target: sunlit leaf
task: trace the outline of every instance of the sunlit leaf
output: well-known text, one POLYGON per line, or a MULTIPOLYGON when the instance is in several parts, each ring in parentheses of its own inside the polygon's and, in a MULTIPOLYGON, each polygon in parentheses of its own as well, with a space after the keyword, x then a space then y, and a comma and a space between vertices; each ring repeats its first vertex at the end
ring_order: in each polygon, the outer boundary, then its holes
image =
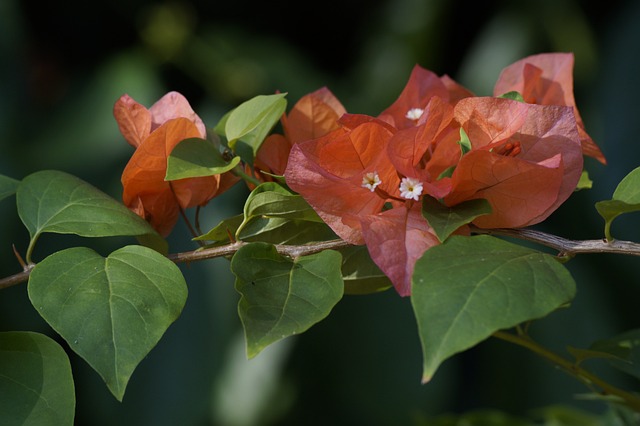
POLYGON ((31 302, 40 314, 67 342, 71 348, 83 358, 99 373, 112 393, 118 400, 122 400, 128 382, 135 368, 157 343, 171 323, 177 319, 186 301, 187 287, 179 268, 172 262, 155 251, 142 246, 126 246, 115 251, 105 258, 90 249, 81 247, 64 250, 51 255, 36 265, 29 278, 28 291, 31 302))
POLYGON ((172 150, 167 160, 167 170, 165 179, 170 181, 187 178, 210 176, 224 173, 231 170, 240 163, 240 157, 236 156, 229 161, 226 161, 216 146, 210 141, 197 138, 190 138, 182 141, 172 150))
POLYGON ((14 194, 16 191, 20 181, 11 178, 0 174, 0 200, 1 200, 14 194))
POLYGON ((287 102, 285 98, 286 93, 270 95, 259 95, 243 103, 233 110, 226 119, 225 126, 225 134, 229 145, 245 162, 252 164, 258 150, 267 135, 279 120, 286 109, 287 102))
POLYGON ((466 350, 484 340, 496 331, 513 327, 523 322, 543 317, 571 300, 575 293, 575 284, 570 274, 556 259, 551 256, 489 236, 483 235, 472 237, 452 236, 444 244, 430 248, 416 263, 412 283, 412 303, 417 320, 424 358, 423 382, 429 381, 441 363, 456 353, 466 350))
POLYGON ((122 204, 96 188, 74 176, 60 171, 47 170, 34 173, 24 178, 18 187, 16 195, 18 212, 31 237, 30 247, 32 248, 39 236, 46 232, 65 234, 74 234, 85 237, 124 236, 146 236, 153 248, 164 253, 167 249, 166 242, 148 223, 128 209, 122 204))
POLYGON ((436 234, 441 243, 446 239, 461 226, 469 223, 479 216, 491 213, 491 206, 487 200, 483 199, 476 199, 463 202, 452 207, 448 207, 431 197, 423 197, 422 214, 436 234))
POLYGON ((7 426, 70 426, 74 424, 75 400, 74 384, 69 360, 63 348, 50 338, 42 334, 31 332, 1 332, 0 337, 0 406, 0 424, 7 426))
POLYGON ((241 248, 234 256, 231 262, 231 268, 236 277, 235 288, 242 295, 237 308, 245 331, 247 355, 251 359, 270 344, 292 335, 301 333, 326 317, 343 295, 343 283, 340 272, 341 256, 338 252, 330 250, 292 260, 277 253, 273 245, 262 243, 252 243, 241 248))
POLYGON ((593 182, 589 177, 588 173, 585 169, 583 171, 576 187, 575 191, 581 190, 584 189, 591 189, 593 184, 593 182))

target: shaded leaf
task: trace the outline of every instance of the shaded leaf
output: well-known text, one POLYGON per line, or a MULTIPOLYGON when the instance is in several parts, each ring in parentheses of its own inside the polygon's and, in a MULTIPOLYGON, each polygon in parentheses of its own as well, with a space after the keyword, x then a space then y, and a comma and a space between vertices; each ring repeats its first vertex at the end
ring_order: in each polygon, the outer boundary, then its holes
POLYGON ((440 242, 444 241, 453 233, 462 226, 469 223, 479 216, 491 213, 491 206, 487 200, 483 199, 475 199, 466 201, 451 207, 448 207, 431 197, 423 197, 422 210, 422 214, 434 231, 440 242))
POLYGON ((342 269, 342 274, 345 290, 345 294, 366 294, 378 292, 386 290, 393 286, 389 279, 372 260, 366 246, 349 246, 338 250, 343 256, 342 269))
POLYGON ((523 322, 543 317, 572 299, 575 293, 575 284, 570 274, 556 259, 551 256, 489 236, 483 235, 472 237, 453 236, 444 243, 428 250, 416 263, 412 283, 412 303, 417 320, 424 358, 423 382, 429 381, 441 363, 454 354, 465 350, 484 340, 497 330, 513 327, 523 322))
POLYGON ((166 254, 167 248, 166 241, 145 221, 116 200, 89 184, 72 175, 59 171, 47 170, 34 173, 23 179, 17 190, 17 206, 19 215, 30 234, 30 252, 41 233, 46 232, 68 234, 74 234, 85 237, 124 236, 146 236, 151 247, 166 254))
POLYGON ((142 246, 127 246, 115 251, 105 258, 90 249, 81 247, 64 250, 51 255, 36 265, 29 278, 28 291, 31 302, 40 314, 68 343, 70 347, 90 364, 101 376, 114 396, 121 401, 131 375, 138 364, 157 343, 171 323, 177 319, 186 301, 187 289, 183 276, 175 264, 155 251, 142 246))
POLYGON ((229 161, 226 161, 216 146, 210 141, 197 138, 190 138, 181 141, 174 147, 167 159, 167 168, 165 180, 170 181, 187 178, 209 176, 221 174, 231 170, 240 163, 240 157, 236 156, 229 161))
POLYGON ((325 224, 321 222, 275 217, 256 217, 249 222, 237 234, 237 239, 244 241, 261 241, 273 244, 304 244, 315 241, 325 241, 338 238, 334 232, 325 224))
POLYGON ((220 221, 216 226, 206 233, 195 238, 196 241, 210 241, 214 243, 221 243, 225 244, 231 242, 230 236, 235 235, 238 228, 244 220, 244 214, 240 214, 220 221))
POLYGON ((612 355, 608 361, 612 366, 640 380, 640 329, 634 329, 611 338, 598 341, 591 345, 590 349, 596 351, 606 353, 612 355))
POLYGON ((31 332, 1 332, 0 337, 0 407, 0 424, 7 426, 70 426, 74 424, 75 404, 74 384, 69 360, 63 348, 50 338, 42 334, 31 332))
POLYGON ((237 308, 245 331, 247 355, 251 359, 270 344, 289 336, 303 332, 326 317, 343 295, 343 284, 340 272, 341 257, 338 252, 330 250, 292 260, 278 254, 274 246, 266 243, 252 243, 238 249, 231 262, 231 269, 236 277, 235 288, 242 295, 237 308))
POLYGON ((20 182, 20 181, 11 178, 0 174, 0 200, 1 200, 14 194, 16 191, 20 182))

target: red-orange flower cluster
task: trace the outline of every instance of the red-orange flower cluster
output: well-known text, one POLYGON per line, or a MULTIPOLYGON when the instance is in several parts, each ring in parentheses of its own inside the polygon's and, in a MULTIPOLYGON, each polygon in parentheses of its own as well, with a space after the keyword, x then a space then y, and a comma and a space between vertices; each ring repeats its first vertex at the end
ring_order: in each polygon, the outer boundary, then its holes
MULTIPOLYGON (((287 184, 306 199, 338 236, 354 244, 366 244, 372 258, 391 280, 400 295, 409 295, 411 278, 415 261, 438 240, 421 212, 421 197, 430 196, 451 207, 468 200, 483 198, 491 203, 492 213, 475 219, 472 224, 482 228, 522 227, 538 223, 545 219, 563 203, 575 189, 583 169, 583 154, 592 156, 605 163, 604 156, 588 136, 575 106, 571 75, 574 56, 560 53, 531 56, 506 68, 496 83, 495 97, 477 97, 446 76, 440 77, 416 65, 400 97, 377 117, 345 114, 338 121, 339 127, 322 136, 299 142, 292 147, 285 173, 287 184), (497 96, 510 91, 519 91, 527 103, 497 96)), ((468 226, 463 226, 457 232, 468 233, 468 226)))
POLYGON ((180 209, 206 204, 209 200, 226 190, 237 181, 236 177, 228 173, 214 176, 184 179, 169 182, 164 180, 167 166, 167 158, 175 146, 184 139, 193 138, 206 138, 206 131, 203 122, 193 110, 184 96, 176 92, 169 92, 148 109, 125 94, 114 105, 114 115, 123 136, 136 149, 124 170, 121 179, 123 186, 123 200, 124 204, 149 222, 162 236, 167 236, 174 226, 179 216, 180 209))

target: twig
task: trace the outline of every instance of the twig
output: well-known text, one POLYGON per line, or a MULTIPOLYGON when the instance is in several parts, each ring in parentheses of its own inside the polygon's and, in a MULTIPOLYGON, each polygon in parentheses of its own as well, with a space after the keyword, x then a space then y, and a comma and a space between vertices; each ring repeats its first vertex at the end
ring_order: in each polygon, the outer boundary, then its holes
POLYGON ((609 241, 603 240, 571 240, 543 232, 529 229, 483 229, 472 226, 472 232, 478 234, 498 235, 512 237, 537 243, 554 249, 558 251, 560 255, 567 256, 583 253, 613 253, 640 256, 640 244, 635 242, 616 240, 609 241))
MULTIPOLYGON (((640 244, 634 242, 615 240, 608 242, 604 240, 571 240, 543 232, 529 229, 484 229, 473 227, 472 232, 478 234, 498 235, 512 237, 537 243, 555 249, 563 256, 570 256, 582 253, 610 253, 640 256, 640 244)), ((238 249, 247 243, 239 241, 222 246, 200 249, 194 251, 171 254, 167 258, 177 263, 195 261, 233 255, 238 249)), ((341 240, 333 240, 303 245, 276 245, 277 251, 281 254, 294 258, 319 252, 323 250, 345 247, 351 244, 341 240)), ((0 279, 0 290, 27 281, 30 270, 0 279)))

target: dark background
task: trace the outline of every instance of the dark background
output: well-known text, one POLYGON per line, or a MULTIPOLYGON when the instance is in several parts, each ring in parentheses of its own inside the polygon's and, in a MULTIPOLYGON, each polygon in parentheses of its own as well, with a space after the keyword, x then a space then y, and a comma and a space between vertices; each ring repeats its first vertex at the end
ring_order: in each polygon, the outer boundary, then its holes
MULTIPOLYGON (((637 132, 640 65, 640 3, 633 1, 503 1, 389 0, 304 2, 106 1, 76 3, 4 0, 0 5, 0 173, 18 179, 45 168, 73 173, 119 199, 121 195, 120 175, 132 151, 120 135, 112 115, 113 103, 125 92, 148 107, 170 89, 182 92, 208 126, 213 126, 224 112, 254 95, 287 92, 290 105, 305 94, 327 85, 350 111, 375 115, 397 98, 415 63, 441 74, 448 74, 479 95, 490 95, 500 69, 527 55, 553 51, 575 52, 575 96, 588 131, 603 150, 609 163, 606 167, 588 158, 585 166, 594 182, 593 190, 578 192, 540 228, 571 239, 602 238, 603 223, 592 204, 610 198, 619 180, 640 164, 637 132)), ((252 361, 246 361, 233 281, 227 260, 219 259, 183 267, 191 292, 183 314, 133 374, 122 404, 113 399, 97 374, 74 354, 70 354, 76 384, 78 425, 368 425, 412 425, 436 415, 494 408, 516 415, 529 415, 538 408, 559 403, 601 414, 606 406, 575 397, 588 389, 530 353, 491 339, 445 362, 430 384, 420 385, 422 357, 410 303, 393 292, 366 296, 345 296, 328 318, 304 334, 270 347, 252 361)), ((535 323, 532 332, 540 341, 560 352, 567 345, 581 347, 640 325, 637 310, 639 271, 637 258, 607 255, 582 255, 567 264, 579 287, 572 307, 535 323)), ((0 331, 31 330, 55 335, 29 305, 25 284, 4 290, 0 296, 0 331)), ((19 272, 10 244, 24 253, 29 240, 10 200, 0 203, 0 276, 19 272)), ((239 185, 207 206, 203 228, 240 211, 247 190, 239 185)), ((120 240, 91 241, 44 235, 35 259, 72 244, 89 245, 106 253, 121 244, 120 240)), ((637 213, 616 219, 612 233, 622 239, 640 241, 637 213)), ((180 224, 170 237, 171 251, 193 250, 185 228, 180 224)), ((624 386, 637 386, 604 369, 602 374, 624 386)))

